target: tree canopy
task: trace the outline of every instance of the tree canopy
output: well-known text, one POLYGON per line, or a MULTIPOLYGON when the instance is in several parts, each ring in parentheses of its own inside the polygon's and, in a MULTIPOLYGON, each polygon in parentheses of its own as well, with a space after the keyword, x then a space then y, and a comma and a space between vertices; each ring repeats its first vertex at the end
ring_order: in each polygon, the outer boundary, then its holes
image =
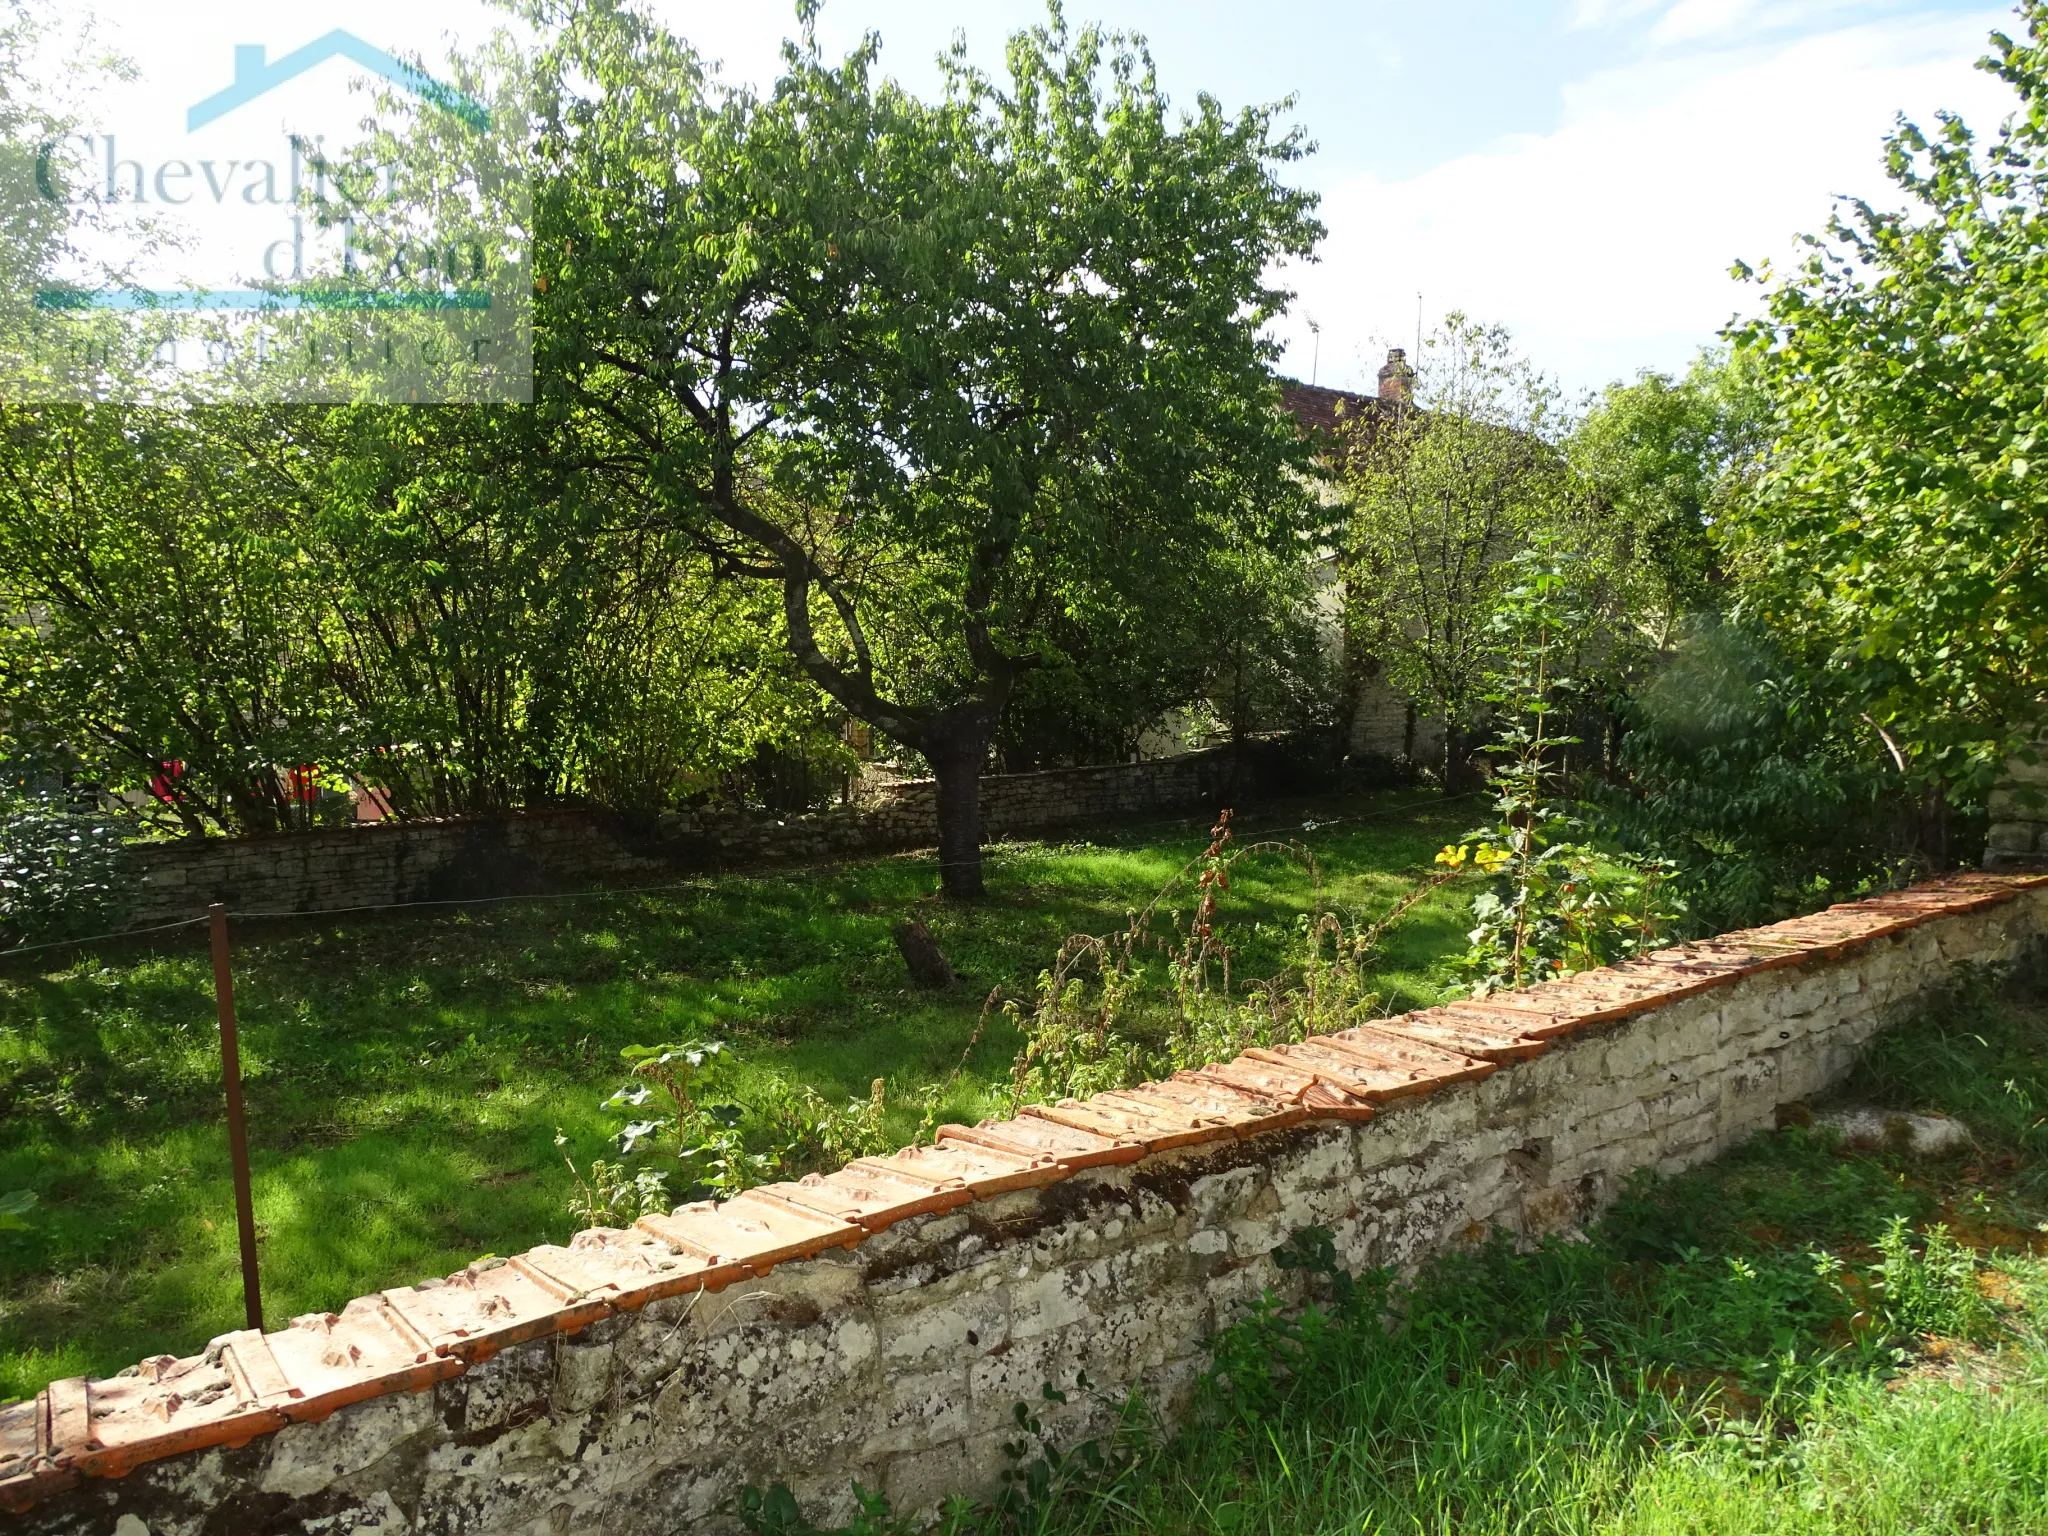
POLYGON ((1278 180, 1303 147, 1268 108, 1227 116, 1212 98, 1176 114, 1137 44, 1053 20, 1012 38, 1004 81, 949 58, 945 99, 925 104, 875 76, 876 41, 830 65, 810 38, 789 47, 773 94, 711 90, 688 47, 639 14, 593 5, 556 38, 545 64, 537 225, 540 372, 548 404, 566 409, 618 492, 694 540, 722 573, 775 584, 793 657, 826 696, 926 758, 938 778, 943 874, 950 892, 980 890, 977 781, 1005 703, 1026 674, 1061 663, 1072 640, 1188 609, 1217 549, 1298 550, 1311 529, 1299 432, 1278 410, 1265 326, 1286 300, 1267 275, 1279 257, 1307 254, 1317 234, 1309 197, 1278 180))
POLYGON ((1732 527, 1746 615, 1783 637, 1799 664, 1828 675, 1850 715, 1865 715, 1911 773, 1965 795, 1980 792, 2006 751, 2037 715, 2048 680, 2048 514, 2040 484, 2048 437, 2048 356, 2039 345, 2048 305, 2040 274, 2048 243, 2048 4, 2025 0, 2023 41, 1998 33, 1984 66, 2017 91, 2017 111, 1987 139, 1946 113, 1931 133, 1903 121, 1887 143, 1886 167, 1903 207, 1850 200, 1796 268, 1766 281, 1766 313, 1734 333, 1752 356, 1776 409, 1775 440, 1750 511, 1732 527))
MULTIPOLYGON (((1278 403, 1266 326, 1288 298, 1268 274, 1317 239, 1312 198, 1282 180, 1306 147, 1272 109, 1169 104, 1138 41, 1050 21, 1014 37, 998 77, 949 57, 939 99, 922 101, 880 75, 878 40, 828 62, 806 24, 767 95, 722 86, 682 41, 638 9, 595 0, 543 14, 534 48, 491 44, 462 65, 479 89, 522 99, 532 175, 537 398, 531 406, 5 410, 0 433, 0 691, 9 742, 115 791, 151 786, 161 814, 193 832, 305 825, 308 777, 372 789, 396 815, 482 813, 565 798, 660 807, 771 749, 827 757, 845 715, 866 721, 938 776, 947 889, 980 889, 977 780, 1015 703, 1005 757, 1039 760, 1016 745, 1025 718, 1071 720, 1070 751, 1117 750, 1170 707, 1215 693, 1240 731, 1313 693, 1316 643, 1298 610, 1321 516, 1302 479, 1306 445, 1278 403)), ((377 151, 432 159, 438 144, 394 97, 377 151)))

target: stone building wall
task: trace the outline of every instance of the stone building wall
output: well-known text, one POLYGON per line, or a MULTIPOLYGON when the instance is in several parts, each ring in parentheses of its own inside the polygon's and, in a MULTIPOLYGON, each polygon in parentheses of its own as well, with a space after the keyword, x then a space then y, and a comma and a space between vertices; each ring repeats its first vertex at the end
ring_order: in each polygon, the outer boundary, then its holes
MULTIPOLYGON (((669 873, 931 846, 936 840, 936 785, 927 778, 881 787, 857 803, 799 816, 712 807, 638 819, 579 809, 540 811, 493 820, 375 823, 264 837, 200 840, 148 845, 129 923, 140 927, 195 916, 216 900, 247 912, 294 912, 560 890, 653 880, 669 873)), ((1245 803, 1289 786, 1286 744, 1263 742, 1148 761, 985 777, 982 786, 983 833, 990 839, 1245 803)))
POLYGON ((1327 1227, 1348 1266, 1408 1266, 1502 1228, 1525 1237, 1576 1230, 1600 1212, 1633 1168, 1687 1168, 1770 1126, 1779 1107, 1835 1083, 1870 1034, 1917 1006, 1960 965, 2011 966, 2048 933, 2048 877, 1962 876, 1511 994, 1410 1015, 1146 1087, 941 1134, 936 1145, 612 1230, 356 1301, 268 1334, 234 1333, 183 1359, 161 1356, 114 1380, 57 1382, 31 1402, 0 1411, 0 1504, 22 1536, 407 1533, 414 1536, 668 1536, 733 1526, 720 1511, 742 1486, 788 1482, 815 1516, 845 1517, 851 1479, 886 1492, 904 1514, 994 1488, 1020 1400, 1066 1439, 1103 1427, 1111 1400, 1136 1387, 1172 1419, 1206 1366, 1206 1340, 1268 1290, 1299 1298, 1270 1256, 1297 1229, 1327 1227), (1084 1371, 1108 1396, 1037 1402, 1043 1383, 1071 1389, 1084 1371))
POLYGON ((1440 768, 1444 744, 1443 721, 1419 708, 1389 683, 1383 673, 1376 673, 1361 683, 1348 730, 1347 747, 1352 756, 1394 765, 1440 768))

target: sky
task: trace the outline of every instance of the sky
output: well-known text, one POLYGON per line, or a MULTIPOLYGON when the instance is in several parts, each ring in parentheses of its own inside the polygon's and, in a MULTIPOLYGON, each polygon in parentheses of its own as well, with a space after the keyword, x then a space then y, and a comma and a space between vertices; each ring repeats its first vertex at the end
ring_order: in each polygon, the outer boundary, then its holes
MULTIPOLYGON (((1900 111, 1925 122, 1945 108, 1988 130, 2010 109, 2006 87, 1973 68, 1993 30, 2015 25, 2009 7, 1899 0, 1317 0, 1280 6, 1232 0, 1066 0, 1067 19, 1142 33, 1177 100, 1208 92, 1230 106, 1294 97, 1293 116, 1318 146, 1295 179, 1321 194, 1327 235, 1317 263, 1288 275, 1300 297, 1280 329, 1286 372, 1335 387, 1371 389, 1388 344, 1413 346, 1419 308, 1426 326, 1453 310, 1510 327, 1524 351, 1575 394, 1650 368, 1680 371, 1736 312, 1757 307, 1757 290, 1728 276, 1734 260, 1784 260, 1799 234, 1823 229, 1837 195, 1885 199, 1881 141, 1900 111)), ((960 30, 983 67, 999 65, 1003 37, 1045 13, 1031 0, 989 0, 970 8, 924 0, 826 0, 819 31, 828 48, 848 47, 864 28, 880 32, 885 70, 915 87, 936 88, 932 57, 960 30)), ((738 81, 771 79, 784 22, 777 6, 698 0, 655 0, 663 18, 738 81)))
MULTIPOLYGON (((1335 387, 1370 388, 1386 350, 1452 310, 1509 326, 1528 355, 1576 393, 1649 368, 1678 370, 1758 293, 1729 277, 1731 263, 1784 258, 1798 233, 1822 229, 1837 195, 1886 196, 1880 143, 1899 111, 1924 122, 1946 107, 1987 130, 2009 109, 2006 88, 1972 67, 2010 11, 1954 0, 1306 0, 1283 6, 1232 0, 1066 0, 1068 18, 1143 34, 1175 99, 1210 93, 1231 106, 1293 98, 1290 116, 1318 147, 1290 176, 1320 194, 1327 235, 1316 262, 1285 274, 1299 299, 1277 329, 1287 372, 1335 387)), ((151 112, 174 124, 198 90, 217 91, 231 76, 233 44, 264 44, 274 59, 336 26, 431 62, 450 38, 473 42, 497 16, 482 0, 184 0, 99 0, 110 40, 140 62, 151 112)), ((867 28, 881 34, 883 69, 921 92, 938 88, 937 55, 958 31, 983 67, 999 68, 1005 36, 1044 17, 1043 0, 984 0, 973 8, 931 0, 825 0, 819 31, 828 50, 850 47, 867 28)), ((795 12, 785 0, 643 0, 735 81, 767 84, 795 12)))

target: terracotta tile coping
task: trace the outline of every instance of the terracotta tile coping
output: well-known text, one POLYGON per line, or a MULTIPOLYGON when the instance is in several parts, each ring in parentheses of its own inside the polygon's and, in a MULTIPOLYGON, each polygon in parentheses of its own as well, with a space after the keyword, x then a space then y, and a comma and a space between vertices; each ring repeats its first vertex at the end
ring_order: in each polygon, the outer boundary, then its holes
POLYGON ((1565 1037, 1723 986, 1756 971, 1835 957, 1938 917, 1974 912, 2048 882, 2048 876, 1961 873, 1785 922, 1640 956, 1620 965, 1400 1016, 1178 1074, 1169 1080, 1026 1109, 1009 1122, 941 1126, 933 1144, 857 1161, 837 1171, 643 1218, 630 1230, 589 1229, 571 1241, 350 1302, 340 1313, 304 1315, 276 1333, 231 1332, 192 1357, 157 1356, 109 1380, 62 1379, 29 1400, 0 1410, 0 1509, 17 1512, 87 1476, 120 1477, 143 1463, 210 1446, 232 1446, 373 1396, 423 1389, 525 1339, 576 1332, 597 1319, 687 1291, 712 1291, 830 1249, 851 1247, 895 1222, 1176 1148, 1254 1136, 1310 1120, 1367 1121, 1384 1105, 1488 1075, 1565 1037))

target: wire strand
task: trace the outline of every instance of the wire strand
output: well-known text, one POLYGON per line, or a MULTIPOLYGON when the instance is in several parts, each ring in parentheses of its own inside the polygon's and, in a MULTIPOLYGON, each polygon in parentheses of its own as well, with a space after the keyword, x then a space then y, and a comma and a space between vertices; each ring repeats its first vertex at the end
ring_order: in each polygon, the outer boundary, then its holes
POLYGON ((126 939, 198 925, 209 921, 205 915, 141 928, 124 929, 100 934, 16 946, 0 951, 0 961, 13 956, 64 947, 90 944, 112 939, 126 939))

